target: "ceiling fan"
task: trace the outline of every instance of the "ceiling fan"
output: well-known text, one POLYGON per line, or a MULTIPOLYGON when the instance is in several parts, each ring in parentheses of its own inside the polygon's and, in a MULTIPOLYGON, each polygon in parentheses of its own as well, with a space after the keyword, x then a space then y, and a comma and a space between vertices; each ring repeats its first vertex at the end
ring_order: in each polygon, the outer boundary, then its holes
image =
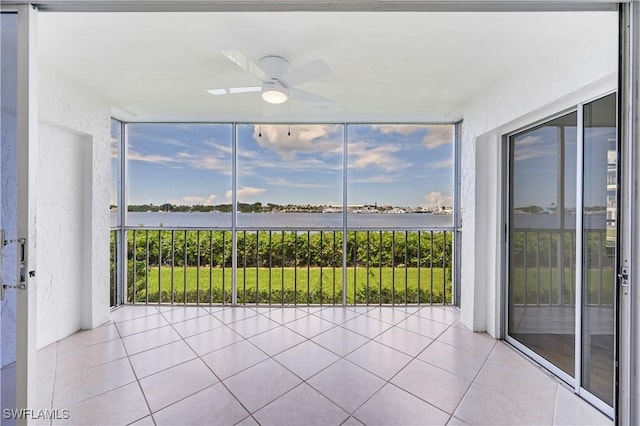
POLYGON ((272 55, 266 56, 255 63, 240 51, 221 51, 220 53, 243 69, 251 73, 261 81, 262 85, 211 89, 206 91, 213 95, 225 95, 260 92, 263 100, 271 104, 282 104, 290 98, 296 100, 307 103, 324 106, 330 104, 331 100, 319 95, 295 88, 294 86, 318 79, 332 72, 323 60, 318 59, 296 68, 291 68, 289 62, 284 58, 272 55))

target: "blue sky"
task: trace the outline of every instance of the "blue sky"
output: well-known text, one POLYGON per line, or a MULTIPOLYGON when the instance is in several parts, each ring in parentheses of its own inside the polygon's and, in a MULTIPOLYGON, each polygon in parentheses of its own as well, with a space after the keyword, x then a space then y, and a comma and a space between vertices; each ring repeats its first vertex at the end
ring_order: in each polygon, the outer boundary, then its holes
MULTIPOLYGON (((348 204, 371 204, 418 207, 450 206, 453 183, 453 125, 348 125, 348 204)), ((322 204, 337 205, 342 203, 343 125, 320 124, 300 125, 246 125, 238 125, 238 201, 284 204, 322 204)), ((194 204, 218 204, 231 202, 232 128, 227 124, 131 124, 128 129, 129 147, 129 204, 153 203, 194 204)), ((112 204, 115 200, 116 179, 112 176, 112 204)), ((116 152, 112 148, 112 165, 116 164, 116 152)))

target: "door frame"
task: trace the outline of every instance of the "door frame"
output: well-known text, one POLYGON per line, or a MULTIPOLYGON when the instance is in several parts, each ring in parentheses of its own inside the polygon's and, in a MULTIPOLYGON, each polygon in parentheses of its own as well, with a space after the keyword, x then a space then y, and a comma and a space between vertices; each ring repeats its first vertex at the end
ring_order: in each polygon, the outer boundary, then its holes
MULTIPOLYGON (((16 291, 16 361, 15 389, 16 393, 16 408, 26 410, 36 406, 36 327, 36 313, 37 295, 35 267, 36 263, 36 239, 35 232, 37 195, 36 187, 38 152, 38 104, 37 29, 37 9, 28 4, 0 5, 0 10, 18 13, 17 30, 17 119, 16 138, 17 224, 17 239, 25 239, 23 266, 18 258, 16 264, 16 279, 24 283, 26 288, 9 291, 16 291)), ((28 411, 24 411, 16 417, 16 423, 21 425, 31 423, 28 411)))
MULTIPOLYGON (((575 263, 576 267, 574 287, 575 319, 575 360, 574 377, 568 374, 508 334, 509 314, 509 277, 511 229, 510 227, 511 187, 513 168, 511 161, 511 137, 567 114, 574 112, 577 114, 576 135, 577 150, 576 157, 576 212, 582 211, 583 201, 583 173, 584 123, 583 114, 585 105, 609 95, 617 92, 616 88, 593 93, 577 94, 577 100, 573 105, 551 113, 541 118, 502 134, 502 158, 503 164, 502 195, 504 237, 502 241, 502 280, 502 338, 523 353, 572 387, 574 392, 611 418, 616 417, 618 395, 617 386, 614 386, 614 405, 610 406, 582 387, 581 379, 582 365, 582 299, 581 295, 582 281, 582 225, 582 214, 576 214, 576 254, 575 263)), ((618 326, 614 330, 614 361, 618 362, 618 326)), ((621 211, 621 195, 624 185, 618 185, 618 211, 621 211)), ((616 248, 616 266, 621 256, 619 244, 616 248)), ((617 325, 618 308, 616 299, 614 305, 617 325)), ((617 221, 617 235, 620 236, 621 222, 617 221)), ((618 382, 618 371, 614 368, 614 381, 618 382)), ((622 143, 618 143, 618 156, 620 160, 622 143)), ((618 170, 622 169, 619 161, 618 170)), ((620 124, 618 119, 618 133, 620 124)))

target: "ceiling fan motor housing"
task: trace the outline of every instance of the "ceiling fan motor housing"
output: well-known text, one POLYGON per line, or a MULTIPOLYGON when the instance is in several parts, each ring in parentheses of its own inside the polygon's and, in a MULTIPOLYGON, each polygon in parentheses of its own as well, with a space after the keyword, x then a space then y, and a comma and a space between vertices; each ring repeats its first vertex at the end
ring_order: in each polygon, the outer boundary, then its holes
POLYGON ((262 69, 269 78, 279 80, 286 75, 289 70, 290 66, 289 62, 285 59, 281 57, 277 56, 266 56, 259 61, 259 64, 262 69))

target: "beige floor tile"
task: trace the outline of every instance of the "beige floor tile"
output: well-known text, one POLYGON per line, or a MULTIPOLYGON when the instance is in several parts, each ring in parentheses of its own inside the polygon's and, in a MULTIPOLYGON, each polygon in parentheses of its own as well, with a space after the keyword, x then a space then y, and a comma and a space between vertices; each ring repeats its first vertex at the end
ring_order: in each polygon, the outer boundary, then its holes
POLYGON ((77 349, 82 346, 89 346, 111 340, 120 338, 116 325, 113 323, 108 323, 90 330, 81 330, 59 341, 57 350, 59 354, 77 349))
POLYGON ((376 341, 414 357, 428 346, 433 340, 420 334, 415 333, 398 327, 393 327, 375 338, 376 341))
POLYGON ((378 306, 373 306, 353 305, 348 305, 343 308, 345 309, 352 310, 360 314, 363 314, 372 309, 376 308, 378 306))
POLYGON ((253 417, 262 425, 335 425, 339 425, 349 417, 349 414, 305 383, 303 383, 280 397, 255 413, 253 417))
POLYGON ((212 385, 219 382, 215 376, 200 359, 196 359, 183 363, 140 380, 140 384, 142 388, 152 412, 156 412, 165 407, 212 385))
POLYGON ((458 309, 453 307, 435 306, 425 306, 420 309, 417 313, 418 316, 440 322, 449 325, 454 323, 459 320, 460 316, 458 309))
POLYGON ((220 327, 224 326, 224 323, 211 315, 203 315, 180 322, 174 323, 173 328, 184 338, 188 337, 220 327))
MULTIPOLYGON (((37 359, 36 366, 37 370, 36 379, 36 402, 35 406, 39 408, 51 408, 52 406, 53 393, 57 356, 57 343, 54 343, 44 348, 37 351, 37 359)), ((40 423, 50 423, 46 421, 40 423)))
POLYGON ((404 329, 423 335, 432 339, 435 339, 443 333, 449 326, 449 325, 421 317, 417 315, 413 315, 397 323, 397 326, 404 329))
POLYGON ((450 414, 453 412, 472 382, 419 360, 414 360, 390 381, 397 386, 450 414))
POLYGON ((382 333, 392 327, 390 324, 371 318, 361 315, 342 324, 341 326, 369 338, 374 338, 382 333))
POLYGON ((246 418, 239 422, 234 425, 235 426, 259 426, 259 423, 251 416, 247 416, 246 418))
POLYGON ((337 355, 311 341, 306 341, 277 355, 274 359, 301 378, 305 380, 332 364, 340 359, 337 355))
POLYGON ((123 386, 93 397, 89 399, 69 407, 69 418, 65 420, 53 421, 54 425, 60 424, 81 425, 94 425, 98 423, 102 425, 122 425, 130 423, 149 415, 149 411, 143 395, 137 382, 123 386))
POLYGON ((426 348, 417 358, 421 360, 469 380, 473 380, 479 372, 486 359, 484 356, 465 351, 465 350, 451 346, 447 344, 435 341, 426 348))
POLYGON ((155 426, 155 423, 151 415, 142 418, 134 422, 129 424, 128 426, 155 426))
POLYGON ((71 351, 62 353, 58 355, 56 365, 56 370, 58 374, 63 374, 72 370, 77 371, 85 369, 126 357, 126 353, 123 345, 120 339, 115 339, 89 346, 83 346, 71 351))
POLYGON ((558 385, 558 389, 556 397, 553 425, 588 425, 597 426, 595 425, 609 426, 613 425, 613 421, 573 393, 562 385, 558 385))
POLYGON ((227 387, 250 412, 253 413, 291 389, 301 383, 300 379, 271 359, 269 359, 224 380, 224 382, 227 387))
POLYGON ((129 356, 144 351, 170 343, 181 339, 179 335, 171 326, 166 326, 138 334, 127 336, 122 338, 122 342, 129 356))
MULTIPOLYGON (((391 308, 372 306, 282 308, 278 307, 231 307, 136 306, 116 309, 111 315, 118 324, 108 323, 93 330, 78 332, 38 352, 38 404, 45 408, 76 407, 77 423, 159 424, 243 424, 300 422, 296 420, 329 424, 430 423, 457 425, 476 424, 611 424, 610 420, 563 386, 558 386, 558 381, 507 344, 495 340, 483 333, 472 333, 459 323, 459 312, 450 306, 391 308), (142 380, 147 397, 157 411, 151 418, 145 400, 132 409, 125 402, 123 413, 101 414, 101 407, 117 403, 123 394, 134 403, 140 398, 140 385, 136 382, 130 362, 142 380), (222 323, 223 318, 247 335, 259 332, 247 340, 222 323), (426 341, 429 345, 414 359, 396 350, 401 348, 412 354, 419 352, 426 341), (343 409, 340 419, 322 421, 324 416, 343 409), (236 396, 222 385, 212 371, 224 379, 236 396), (318 341, 332 350, 347 355, 344 359, 313 341, 318 341), (168 318, 175 323, 146 331, 137 331, 167 323, 168 318), (120 338, 117 327, 133 333, 120 338), (253 411, 258 410, 254 419, 238 400, 253 411), (449 413, 454 415, 429 417, 428 413, 449 413), (402 407, 393 414, 391 406, 402 407), (141 413, 135 411, 139 406, 147 410, 141 413), (345 412, 358 411, 349 418, 345 412), (277 355, 271 360, 265 352, 277 355), (378 338, 371 342, 364 336, 378 338)), ((3 386, 10 384, 10 368, 2 370, 3 386)), ((8 402, 3 387, 3 405, 8 402)))
POLYGON ((237 321, 258 315, 257 311, 251 308, 243 307, 227 307, 219 311, 212 313, 212 315, 220 320, 226 324, 230 324, 237 321))
POLYGON ((556 380, 551 378, 547 373, 542 371, 535 366, 524 360, 524 364, 520 367, 514 366, 494 358, 489 357, 482 368, 475 381, 475 383, 486 388, 491 388, 499 392, 503 392, 506 394, 521 392, 523 388, 527 389, 527 393, 534 395, 541 393, 555 392, 556 380))
POLYGON ((352 413, 386 383, 378 377, 356 365, 346 360, 341 360, 311 378, 306 382, 335 403, 349 413, 352 413))
POLYGON ((179 340, 175 342, 133 355, 129 358, 138 379, 148 376, 157 372, 193 359, 198 357, 184 341, 179 340))
POLYGON ((341 356, 344 356, 368 342, 369 339, 361 335, 347 329, 340 327, 336 327, 314 337, 312 341, 333 352, 341 356))
POLYGON ((379 307, 368 310, 365 314, 366 316, 372 318, 394 325, 402 321, 412 314, 402 310, 389 307, 379 307))
POLYGON ((267 355, 246 340, 243 340, 202 356, 202 359, 217 376, 223 380, 230 376, 235 374, 267 359, 267 355))
POLYGON ((201 308, 212 314, 213 313, 221 311, 225 309, 226 307, 223 305, 214 305, 210 306, 204 306, 201 308))
POLYGON ((309 314, 316 314, 325 309, 328 309, 333 307, 325 306, 304 306, 301 301, 300 305, 297 308, 309 314))
POLYGON ((229 325, 229 327, 245 338, 248 338, 279 326, 279 324, 260 315, 237 321, 229 325))
POLYGON ((412 360, 410 356, 375 341, 371 341, 345 357, 351 361, 369 371, 386 380, 390 379, 412 360))
POLYGON ((178 307, 174 309, 167 311, 161 313, 168 322, 173 324, 197 317, 210 315, 209 311, 206 310, 200 307, 192 306, 186 307, 178 307))
POLYGON ((76 403, 135 381, 135 377, 129 363, 128 359, 125 358, 79 371, 68 372, 63 375, 57 375, 54 386, 53 401, 53 407, 68 407, 76 403))
POLYGON ((240 335, 231 329, 225 326, 226 327, 221 327, 186 338, 185 341, 199 356, 201 356, 230 345, 244 339, 240 335))
POLYGON ((169 426, 188 425, 231 425, 235 424, 248 416, 249 414, 222 384, 218 383, 176 403, 154 414, 153 416, 157 425, 160 426, 165 425, 169 426))
POLYGON ((314 314, 314 315, 338 325, 343 323, 361 314, 350 309, 339 307, 329 307, 318 312, 314 314))
POLYGON ((159 313, 146 316, 117 323, 117 327, 122 337, 162 327, 167 325, 170 323, 159 313))
POLYGON ((337 326, 333 323, 322 319, 314 315, 309 315, 288 323, 284 326, 308 338, 312 338, 319 334, 337 326))
POLYGON ((387 384, 361 407, 354 414, 355 417, 367 425, 445 425, 449 419, 449 415, 441 410, 390 384, 387 384))
POLYGON ((353 417, 349 417, 341 426, 364 426, 364 424, 352 416, 353 417))
POLYGON ((501 392, 474 384, 467 393, 454 414, 458 418, 469 424, 476 425, 551 425, 553 418, 553 405, 555 398, 555 390, 534 398, 529 397, 526 387, 517 392, 501 392))
POLYGON ((306 340, 306 338, 282 326, 279 326, 275 328, 249 338, 252 343, 271 356, 273 356, 302 342, 306 340))
POLYGON ((454 416, 452 416, 447 424, 447 426, 470 426, 470 424, 465 422, 458 418, 454 416))
POLYGON ((273 308, 262 312, 262 316, 263 315, 276 322, 280 324, 284 324, 309 315, 308 313, 292 307, 284 307, 282 308, 273 308))
POLYGON ((156 314, 160 311, 154 306, 134 305, 124 305, 126 306, 121 306, 111 311, 110 315, 112 319, 116 322, 120 322, 156 314))
POLYGON ((488 355, 491 351, 497 341, 488 335, 488 334, 480 332, 476 333, 458 328, 454 327, 450 327, 436 339, 438 341, 481 355, 488 355))

